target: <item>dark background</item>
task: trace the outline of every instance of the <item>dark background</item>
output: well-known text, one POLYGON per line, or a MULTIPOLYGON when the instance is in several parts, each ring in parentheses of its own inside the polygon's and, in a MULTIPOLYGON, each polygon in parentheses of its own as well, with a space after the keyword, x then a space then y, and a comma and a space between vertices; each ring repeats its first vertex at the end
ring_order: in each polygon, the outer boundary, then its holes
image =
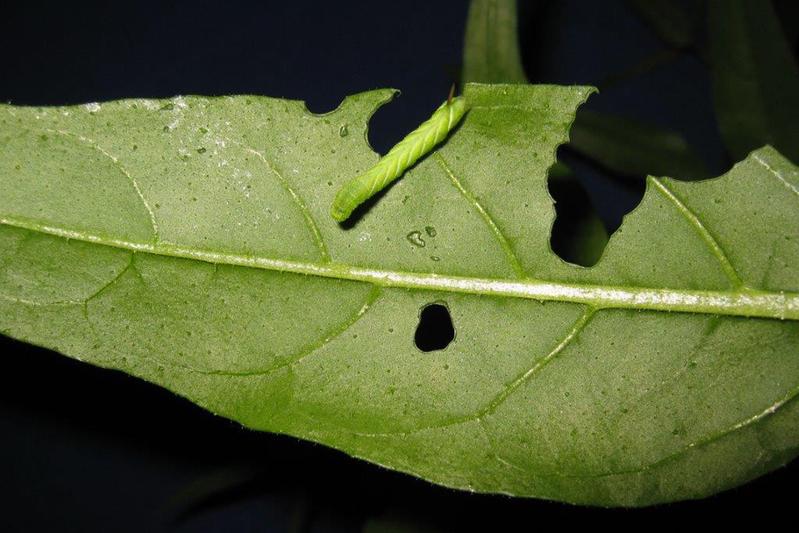
MULTIPOLYGON (((555 519, 560 526, 587 518, 594 525, 682 523, 700 518, 719 520, 787 515, 795 505, 796 463, 740 488, 707 499, 640 510, 607 510, 456 492, 362 462, 320 446, 287 437, 255 433, 210 414, 168 392, 117 372, 98 369, 50 352, 0 337, 0 531, 360 531, 365 526, 405 526, 412 530, 460 530, 468 526, 535 528, 555 519)), ((398 87, 404 94, 374 115, 369 140, 381 154, 424 119, 445 98, 451 84, 458 81, 467 1, 385 1, 317 2, 296 0, 288 2, 204 1, 96 2, 0 2, 0 100, 20 104, 58 105, 132 97, 165 97, 181 94, 213 95, 251 93, 305 100, 313 112, 333 110, 345 95, 378 87, 398 87)), ((522 2, 520 25, 525 67, 532 82, 603 85, 604 90, 587 104, 589 108, 644 120, 678 131, 698 150, 714 176, 729 168, 716 127, 707 70, 690 53, 640 75, 618 81, 618 76, 664 48, 660 40, 620 1, 522 2)), ((569 160, 611 230, 640 199, 641 185, 615 179, 578 159, 569 160)))

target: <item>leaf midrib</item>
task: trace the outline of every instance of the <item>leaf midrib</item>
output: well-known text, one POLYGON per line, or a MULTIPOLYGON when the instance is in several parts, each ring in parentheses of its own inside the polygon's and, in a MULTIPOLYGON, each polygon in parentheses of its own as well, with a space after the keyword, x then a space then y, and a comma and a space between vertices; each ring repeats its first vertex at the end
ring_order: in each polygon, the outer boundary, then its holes
POLYGON ((385 270, 335 263, 317 263, 286 260, 211 251, 181 246, 161 241, 157 243, 140 243, 121 240, 79 231, 65 229, 19 218, 1 217, 0 224, 58 237, 141 253, 193 260, 213 264, 219 264, 371 283, 379 286, 503 297, 510 297, 584 304, 597 309, 626 309, 697 313, 799 320, 799 293, 762 291, 743 287, 728 291, 710 290, 664 289, 630 286, 606 286, 535 279, 531 278, 510 280, 385 270))

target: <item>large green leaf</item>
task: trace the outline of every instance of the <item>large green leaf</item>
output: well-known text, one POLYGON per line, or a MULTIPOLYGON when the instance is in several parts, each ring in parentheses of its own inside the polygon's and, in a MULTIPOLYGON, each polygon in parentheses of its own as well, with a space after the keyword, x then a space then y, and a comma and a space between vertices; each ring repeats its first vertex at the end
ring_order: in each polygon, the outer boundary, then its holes
POLYGON ((473 108, 450 140, 406 174, 348 230, 327 215, 336 188, 377 161, 365 140, 368 118, 393 92, 383 89, 349 97, 331 114, 313 115, 299 102, 260 97, 182 98, 161 101, 133 100, 60 108, 0 107, 0 332, 97 365, 118 369, 161 385, 212 411, 256 429, 285 433, 320 442, 373 462, 452 487, 604 505, 638 505, 707 495, 753 478, 793 458, 799 442, 799 208, 798 169, 770 148, 760 149, 722 178, 696 183, 650 178, 645 198, 611 240, 597 266, 587 269, 564 263, 548 249, 554 211, 546 186, 547 170, 589 88, 521 85, 468 85, 465 92, 473 108), (457 335, 447 349, 424 353, 413 345, 420 309, 433 301, 447 304, 457 335))

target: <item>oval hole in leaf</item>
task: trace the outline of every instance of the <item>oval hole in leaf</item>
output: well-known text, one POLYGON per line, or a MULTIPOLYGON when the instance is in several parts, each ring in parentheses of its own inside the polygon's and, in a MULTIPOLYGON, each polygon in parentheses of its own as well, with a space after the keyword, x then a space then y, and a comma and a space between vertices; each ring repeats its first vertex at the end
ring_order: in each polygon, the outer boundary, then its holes
POLYGON ((448 307, 442 303, 431 303, 421 309, 419 323, 416 330, 414 340, 416 347, 423 352, 428 352, 445 349, 455 337, 455 332, 451 316, 448 307))

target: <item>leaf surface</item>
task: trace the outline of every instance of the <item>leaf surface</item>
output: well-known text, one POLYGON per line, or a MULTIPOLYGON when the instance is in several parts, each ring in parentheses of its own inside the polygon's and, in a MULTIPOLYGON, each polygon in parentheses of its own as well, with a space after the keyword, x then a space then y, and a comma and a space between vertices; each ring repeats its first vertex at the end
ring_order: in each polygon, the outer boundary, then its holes
POLYGON ((67 108, 0 108, 0 332, 91 363, 139 376, 252 428, 295 435, 450 487, 604 505, 638 505, 703 496, 749 480, 793 458, 799 445, 799 208, 798 169, 770 147, 758 150, 723 177, 694 184, 650 177, 643 201, 611 239, 596 267, 584 268, 565 263, 548 249, 554 210, 547 189, 547 172, 589 87, 470 84, 464 91, 473 108, 446 143, 422 160, 347 229, 326 216, 337 187, 378 160, 365 141, 368 117, 394 93, 384 89, 350 96, 331 114, 313 115, 299 102, 253 96, 122 101, 67 108), (457 335, 446 349, 423 354, 413 342, 421 308, 434 302, 447 304, 457 335))

